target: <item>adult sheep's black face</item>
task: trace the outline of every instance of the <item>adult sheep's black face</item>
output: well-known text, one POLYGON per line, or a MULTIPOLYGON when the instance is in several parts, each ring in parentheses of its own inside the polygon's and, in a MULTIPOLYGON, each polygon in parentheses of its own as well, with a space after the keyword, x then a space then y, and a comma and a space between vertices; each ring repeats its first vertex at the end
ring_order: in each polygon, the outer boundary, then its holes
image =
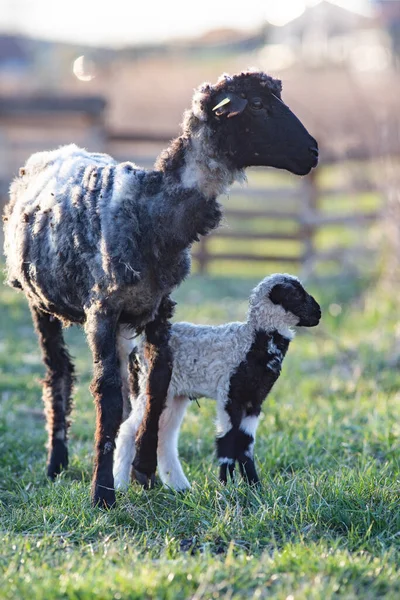
POLYGON ((281 99, 281 82, 259 72, 247 72, 232 77, 224 76, 216 85, 209 88, 209 97, 205 107, 207 118, 215 134, 219 136, 221 150, 230 157, 234 166, 239 169, 251 166, 269 166, 285 169, 297 175, 306 175, 318 162, 318 144, 295 115, 281 99))
POLYGON ((298 317, 299 320, 296 326, 312 327, 318 325, 321 318, 321 310, 319 305, 313 297, 305 291, 303 287, 297 279, 292 278, 288 278, 282 283, 277 284, 270 290, 269 297, 274 304, 282 306, 287 311, 298 317))

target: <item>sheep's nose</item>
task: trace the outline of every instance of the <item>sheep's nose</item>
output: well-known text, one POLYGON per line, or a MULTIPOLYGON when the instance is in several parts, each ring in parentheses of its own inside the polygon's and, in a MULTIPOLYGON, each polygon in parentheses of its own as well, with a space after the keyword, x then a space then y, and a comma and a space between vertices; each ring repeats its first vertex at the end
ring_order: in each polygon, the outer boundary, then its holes
POLYGON ((317 161, 319 156, 319 152, 317 143, 315 141, 315 145, 311 145, 309 148, 309 151, 313 158, 317 161))
POLYGON ((311 157, 312 162, 312 166, 315 167, 318 163, 319 156, 318 147, 314 146, 310 146, 309 150, 311 157))

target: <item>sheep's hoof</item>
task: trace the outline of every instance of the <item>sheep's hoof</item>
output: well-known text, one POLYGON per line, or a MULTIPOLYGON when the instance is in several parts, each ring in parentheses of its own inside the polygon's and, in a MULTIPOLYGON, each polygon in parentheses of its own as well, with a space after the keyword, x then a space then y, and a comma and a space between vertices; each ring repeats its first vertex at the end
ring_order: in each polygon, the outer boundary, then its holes
POLYGON ((49 461, 47 467, 47 475, 51 480, 55 480, 56 476, 60 474, 60 472, 68 467, 68 449, 64 442, 60 440, 55 440, 51 452, 49 461))
POLYGON ((110 509, 116 507, 116 502, 115 489, 96 484, 92 493, 92 505, 99 508, 110 509))
POLYGON ((148 475, 139 471, 135 468, 133 466, 132 471, 132 479, 136 480, 144 489, 153 489, 155 485, 155 473, 150 473, 152 474, 148 475))

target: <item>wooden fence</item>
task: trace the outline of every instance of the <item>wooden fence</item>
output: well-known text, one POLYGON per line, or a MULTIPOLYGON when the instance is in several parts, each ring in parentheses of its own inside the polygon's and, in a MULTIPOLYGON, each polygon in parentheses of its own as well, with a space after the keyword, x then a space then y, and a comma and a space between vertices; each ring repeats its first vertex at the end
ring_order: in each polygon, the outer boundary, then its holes
MULTIPOLYGON (((298 270, 312 270, 319 261, 341 261, 345 252, 353 254, 363 250, 362 243, 359 249, 351 243, 344 247, 340 243, 323 250, 317 240, 324 228, 353 228, 364 231, 366 226, 378 218, 383 204, 381 191, 369 176, 369 169, 357 167, 357 177, 353 179, 347 165, 348 176, 344 183, 330 187, 321 184, 319 174, 329 163, 323 160, 320 168, 303 179, 280 173, 278 186, 272 170, 264 170, 264 176, 250 172, 248 187, 234 186, 228 197, 221 199, 224 206, 224 222, 221 228, 195 245, 192 253, 200 272, 210 271, 215 263, 250 263, 282 265, 292 265, 298 270), (348 198, 348 204, 366 194, 375 198, 366 209, 355 206, 353 210, 334 210, 335 198, 348 198)), ((101 98, 36 97, 29 99, 0 99, 0 194, 4 197, 10 180, 31 153, 74 141, 92 150, 109 152, 119 160, 132 160, 141 166, 150 167, 156 155, 173 136, 156 136, 143 132, 111 132, 104 124, 105 101, 101 98)))
POLYGON ((364 186, 334 188, 322 190, 318 184, 315 176, 311 175, 302 180, 296 188, 280 187, 262 187, 243 190, 236 188, 230 193, 230 200, 245 198, 259 199, 266 208, 250 208, 237 209, 229 208, 229 201, 224 211, 225 221, 230 225, 221 228, 211 235, 203 238, 194 249, 193 258, 197 260, 199 272, 206 272, 213 261, 244 261, 296 265, 298 270, 311 271, 317 263, 324 261, 342 262, 348 253, 354 254, 364 249, 356 245, 330 247, 327 251, 319 249, 315 238, 326 228, 365 229, 367 225, 377 220, 381 213, 381 199, 377 203, 379 208, 372 210, 360 210, 338 214, 325 214, 321 209, 320 196, 346 196, 355 198, 364 192, 380 194, 379 190, 368 185, 364 186), (239 252, 232 250, 228 252, 220 252, 214 249, 216 240, 230 240, 233 246, 235 241, 242 240, 259 242, 261 247, 265 241, 276 242, 275 247, 267 251, 239 252), (252 223, 260 218, 280 225, 275 231, 255 232, 252 223), (251 224, 248 228, 237 226, 244 222, 251 224), (285 252, 278 252, 281 247, 285 247, 285 252), (292 247, 292 252, 286 250, 288 246, 292 247), (292 200, 289 206, 287 200, 292 200))

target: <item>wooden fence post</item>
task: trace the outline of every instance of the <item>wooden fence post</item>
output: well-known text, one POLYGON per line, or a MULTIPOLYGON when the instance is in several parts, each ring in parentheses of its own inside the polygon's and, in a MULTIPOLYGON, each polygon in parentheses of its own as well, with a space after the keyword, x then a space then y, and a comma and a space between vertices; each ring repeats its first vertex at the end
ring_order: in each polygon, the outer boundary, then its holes
POLYGON ((314 170, 304 179, 303 188, 303 195, 302 210, 300 215, 300 219, 303 243, 303 252, 301 260, 301 264, 303 276, 310 273, 313 268, 315 260, 315 242, 314 238, 317 224, 318 208, 318 188, 316 180, 316 174, 314 170))

